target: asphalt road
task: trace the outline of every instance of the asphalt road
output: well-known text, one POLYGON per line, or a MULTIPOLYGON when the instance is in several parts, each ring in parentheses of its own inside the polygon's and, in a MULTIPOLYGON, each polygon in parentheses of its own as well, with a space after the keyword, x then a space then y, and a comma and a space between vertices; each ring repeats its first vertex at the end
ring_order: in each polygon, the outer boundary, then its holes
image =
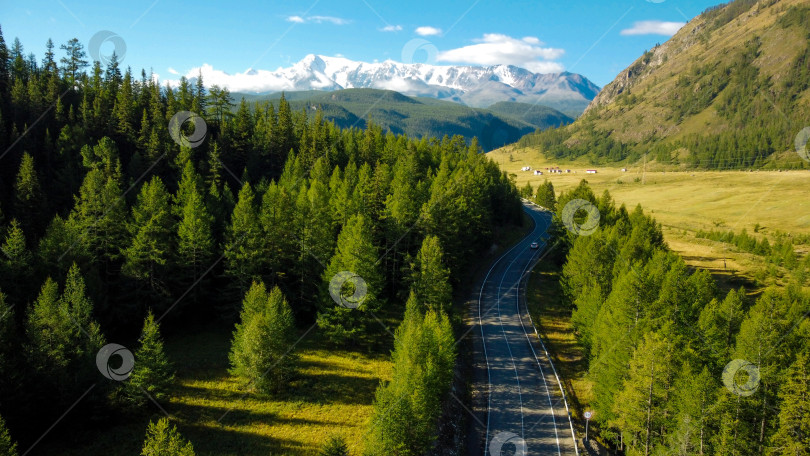
POLYGON ((530 204, 524 204, 524 208, 535 222, 534 230, 494 263, 483 281, 478 300, 478 315, 488 380, 488 394, 484 456, 531 455, 577 455, 573 428, 557 376, 542 344, 536 334, 525 305, 525 287, 529 272, 542 256, 546 246, 543 237, 551 223, 551 215, 530 204), (530 249, 531 242, 539 242, 539 249, 530 249))

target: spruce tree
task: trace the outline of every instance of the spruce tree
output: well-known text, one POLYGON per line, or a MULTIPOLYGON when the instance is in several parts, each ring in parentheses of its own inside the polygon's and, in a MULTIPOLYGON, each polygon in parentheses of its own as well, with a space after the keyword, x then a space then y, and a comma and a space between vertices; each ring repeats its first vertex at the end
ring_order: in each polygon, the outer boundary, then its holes
POLYGON ((168 397, 170 386, 174 379, 173 368, 165 353, 159 326, 150 310, 145 320, 138 346, 134 353, 135 365, 127 383, 127 395, 130 401, 138 405, 143 405, 147 399, 144 394, 145 390, 154 400, 161 401, 168 397))
POLYGON ((175 426, 170 424, 168 418, 161 418, 157 423, 153 422, 149 423, 146 434, 146 438, 141 452, 141 456, 195 456, 192 444, 182 437, 175 426))

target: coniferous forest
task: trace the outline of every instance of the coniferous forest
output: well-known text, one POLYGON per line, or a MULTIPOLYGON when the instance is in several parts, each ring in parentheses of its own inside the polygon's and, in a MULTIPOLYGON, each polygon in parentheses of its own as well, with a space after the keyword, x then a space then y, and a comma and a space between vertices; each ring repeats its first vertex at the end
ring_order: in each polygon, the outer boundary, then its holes
MULTIPOLYGON (((272 394, 287 387, 296 372, 296 356, 288 351, 307 330, 319 331, 330 346, 393 348, 394 380, 377 391, 378 417, 369 436, 375 454, 419 454, 435 440, 438 415, 453 377, 455 346, 450 318, 452 294, 474 257, 490 246, 496 224, 520 221, 520 203, 513 182, 473 144, 459 137, 415 140, 383 132, 379 127, 339 129, 316 113, 293 112, 283 97, 277 105, 237 103, 225 89, 182 80, 178 87, 161 86, 150 74, 121 67, 114 56, 106 65, 89 61, 82 44, 76 38, 58 47, 50 41, 42 59, 26 53, 18 39, 8 46, 0 34, 0 242, 3 251, 0 260, 0 455, 19 455, 70 407, 70 418, 57 432, 102 425, 113 417, 157 408, 169 391, 174 371, 163 345, 164 334, 181 335, 196 324, 217 323, 235 328, 229 355, 231 374, 243 380, 245 393, 272 394), (116 382, 129 362, 119 343, 131 350, 138 361, 126 382, 116 382), (117 352, 120 366, 109 365, 103 377, 98 369, 117 352), (401 322, 395 343, 385 324, 401 322), (399 394, 412 390, 424 393, 404 401, 399 394), (397 415, 386 413, 389 406, 399 407, 397 415)), ((143 454, 194 454, 193 446, 165 419, 144 428, 143 454)), ((343 445, 337 438, 326 445, 338 452, 343 445)))
POLYGON ((808 370, 810 355, 810 296, 806 289, 808 260, 790 265, 795 270, 786 286, 771 286, 754 296, 743 288, 721 292, 709 271, 691 268, 665 244, 661 226, 639 207, 631 211, 616 205, 608 192, 597 198, 585 180, 575 189, 562 195, 556 203, 559 217, 564 206, 575 198, 591 202, 601 214, 599 229, 589 236, 578 236, 558 228, 562 266, 561 283, 580 345, 584 346, 593 393, 594 427, 606 444, 627 455, 681 455, 704 454, 727 455, 807 455, 810 448, 810 376, 808 370))

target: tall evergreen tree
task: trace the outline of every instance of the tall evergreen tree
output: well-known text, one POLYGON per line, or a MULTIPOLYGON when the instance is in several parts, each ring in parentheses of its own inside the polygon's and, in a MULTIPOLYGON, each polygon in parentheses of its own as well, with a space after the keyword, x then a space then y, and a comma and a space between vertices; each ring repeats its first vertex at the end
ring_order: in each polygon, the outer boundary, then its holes
POLYGON ((294 374, 298 356, 292 352, 295 334, 294 321, 289 305, 279 289, 275 288, 268 294, 263 283, 254 282, 244 298, 240 321, 234 332, 230 354, 231 374, 241 378, 250 388, 263 393, 279 392, 294 374))
POLYGON ((231 216, 231 222, 226 234, 225 258, 226 262, 226 272, 234 278, 240 294, 245 292, 249 287, 252 280, 261 277, 264 258, 262 250, 263 240, 263 235, 259 220, 257 206, 255 200, 255 194, 250 184, 246 182, 240 190, 237 203, 231 216))
POLYGON ((69 85, 74 85, 77 79, 79 71, 88 66, 88 61, 86 60, 86 54, 83 46, 77 38, 72 38, 67 43, 60 46, 60 49, 64 50, 67 55, 59 60, 63 65, 62 70, 69 85))
POLYGON ((39 225, 41 219, 39 215, 43 213, 43 195, 35 167, 33 158, 29 153, 24 153, 22 159, 15 184, 15 212, 23 227, 28 231, 32 233, 39 233, 45 228, 39 225))
POLYGON ((780 407, 778 418, 778 428, 773 437, 771 454, 789 456, 810 455, 810 408, 810 357, 807 349, 797 355, 796 359, 787 371, 779 393, 780 407))
POLYGON ((354 342, 368 334, 373 313, 379 309, 382 277, 378 268, 378 259, 377 250, 372 241, 371 227, 363 215, 354 215, 344 226, 338 238, 335 253, 323 275, 323 290, 320 310, 318 314, 318 324, 331 340, 341 343, 354 342), (365 290, 358 290, 354 287, 363 282, 367 285, 365 290), (329 290, 338 285, 342 286, 340 290, 329 290), (339 303, 335 302, 333 295, 338 295, 339 303), (353 302, 356 293, 358 302, 353 302))
POLYGON ((421 249, 417 254, 412 287, 418 302, 422 303, 428 309, 436 311, 442 310, 449 311, 452 299, 452 289, 449 282, 449 270, 443 263, 443 254, 439 239, 435 236, 427 236, 423 241, 421 249))
POLYGON ((49 398, 59 404, 70 401, 84 390, 99 375, 95 364, 96 355, 104 344, 104 338, 92 315, 93 305, 86 295, 84 280, 75 263, 68 273, 63 293, 59 297, 59 287, 52 279, 47 279, 38 298, 29 311, 26 326, 26 332, 29 343, 27 351, 31 365, 42 375, 41 379, 46 379, 53 397, 49 398))
POLYGON ((146 401, 145 392, 158 401, 164 400, 168 396, 170 386, 174 378, 173 368, 164 351, 159 325, 150 311, 146 317, 139 341, 139 345, 134 354, 135 364, 132 372, 126 384, 128 397, 131 402, 142 406, 146 401))
POLYGON ((173 251, 172 243, 174 230, 174 224, 170 202, 170 196, 159 177, 155 176, 152 180, 144 185, 132 210, 132 219, 129 228, 132 243, 122 252, 125 260, 123 268, 124 273, 144 283, 148 291, 147 295, 154 298, 167 295, 167 275, 170 263, 170 256, 173 251))

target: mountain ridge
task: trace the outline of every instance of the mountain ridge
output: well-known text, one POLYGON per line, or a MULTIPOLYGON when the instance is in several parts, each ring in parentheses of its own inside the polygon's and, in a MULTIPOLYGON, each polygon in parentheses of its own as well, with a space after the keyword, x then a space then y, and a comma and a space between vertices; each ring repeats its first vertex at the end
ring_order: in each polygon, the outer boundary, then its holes
POLYGON ((708 10, 688 23, 668 41, 648 51, 622 72, 597 95, 580 118, 571 125, 522 138, 522 146, 539 146, 547 156, 558 158, 588 157, 592 162, 654 160, 668 164, 715 168, 781 167, 809 167, 810 163, 802 161, 794 146, 796 135, 810 123, 810 15, 808 0, 737 0, 708 10))
POLYGON ((391 60, 373 63, 361 62, 344 58, 310 54, 291 66, 271 71, 250 69, 243 77, 252 78, 252 90, 240 90, 240 92, 264 95, 276 92, 294 92, 315 90, 326 91, 354 88, 366 88, 396 91, 410 96, 427 97, 454 102, 473 107, 484 108, 501 101, 506 101, 545 105, 561 111, 572 117, 578 116, 598 93, 600 88, 582 75, 568 72, 541 74, 512 65, 476 66, 448 66, 419 63, 402 63, 391 60))

